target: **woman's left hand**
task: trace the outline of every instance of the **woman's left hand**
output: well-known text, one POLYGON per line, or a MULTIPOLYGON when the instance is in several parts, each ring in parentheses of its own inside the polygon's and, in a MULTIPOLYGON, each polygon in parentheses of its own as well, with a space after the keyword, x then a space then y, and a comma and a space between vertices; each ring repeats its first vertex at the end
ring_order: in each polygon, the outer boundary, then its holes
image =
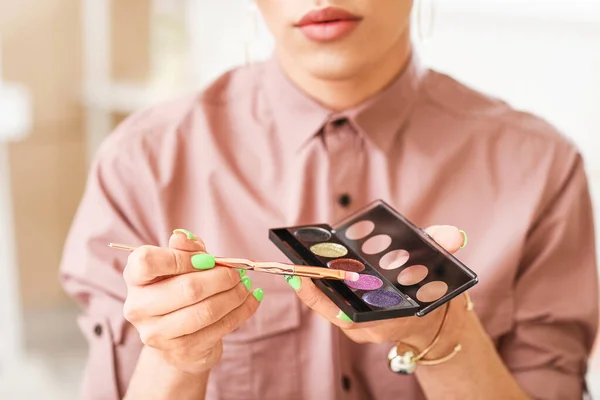
MULTIPOLYGON (((439 327, 445 309, 441 307, 424 317, 410 317, 360 323, 352 322, 309 278, 291 277, 286 277, 289 283, 296 291, 300 299, 309 307, 332 323, 340 327, 351 340, 360 343, 373 343, 400 342, 422 345, 431 341, 439 327)), ((466 245, 467 238, 464 232, 452 226, 433 226, 425 230, 430 236, 450 253, 454 253, 466 245)), ((465 301, 461 297, 452 301, 465 301)))

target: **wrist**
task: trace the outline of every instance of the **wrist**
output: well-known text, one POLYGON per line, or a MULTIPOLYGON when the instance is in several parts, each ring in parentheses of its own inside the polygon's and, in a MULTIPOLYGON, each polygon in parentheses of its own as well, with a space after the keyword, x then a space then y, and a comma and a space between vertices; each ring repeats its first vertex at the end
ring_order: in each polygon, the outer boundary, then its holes
MULTIPOLYGON (((427 354, 426 358, 431 359, 439 358, 445 356, 455 348, 457 344, 461 344, 462 328, 464 326, 465 320, 471 313, 467 311, 467 302, 465 296, 460 296, 448 302, 448 314, 442 330, 439 334, 439 338, 437 342, 427 354)), ((437 334, 443 321, 446 306, 437 309, 420 319, 417 329, 414 334, 399 340, 400 348, 402 344, 420 352, 429 347, 437 334)))
POLYGON ((210 369, 191 372, 180 369, 168 363, 159 350, 146 346, 142 350, 127 392, 126 399, 146 399, 195 398, 200 399, 204 398, 207 383, 210 372, 210 369), (152 385, 147 384, 152 381, 152 385))
POLYGON ((196 380, 209 375, 212 368, 220 357, 220 353, 215 357, 210 357, 209 359, 196 362, 190 362, 182 363, 178 360, 173 360, 169 354, 157 349, 151 347, 145 346, 143 352, 148 353, 148 358, 151 359, 151 363, 157 365, 161 363, 164 375, 175 381, 196 380), (212 360, 212 358, 216 358, 216 360, 212 360))

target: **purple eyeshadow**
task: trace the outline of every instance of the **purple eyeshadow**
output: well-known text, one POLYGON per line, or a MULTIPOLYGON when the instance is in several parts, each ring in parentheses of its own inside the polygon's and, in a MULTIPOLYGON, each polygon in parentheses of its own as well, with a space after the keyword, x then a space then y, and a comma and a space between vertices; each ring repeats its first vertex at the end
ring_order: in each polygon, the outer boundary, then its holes
POLYGON ((378 289, 383 286, 383 282, 377 277, 371 275, 361 274, 358 281, 352 282, 348 281, 344 281, 346 284, 348 286, 355 289, 366 290, 374 290, 378 289))
POLYGON ((396 306, 402 303, 402 297, 396 293, 384 290, 375 290, 377 291, 368 292, 362 296, 363 300, 370 305, 382 308, 387 308, 396 306))

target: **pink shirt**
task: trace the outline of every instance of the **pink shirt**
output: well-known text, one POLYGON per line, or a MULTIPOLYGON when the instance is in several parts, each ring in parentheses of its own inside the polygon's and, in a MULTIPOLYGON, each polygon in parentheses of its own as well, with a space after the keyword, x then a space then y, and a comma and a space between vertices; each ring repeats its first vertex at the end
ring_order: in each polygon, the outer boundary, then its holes
MULTIPOLYGON (((101 146, 65 249, 62 271, 63 286, 85 308, 79 323, 91 346, 84 387, 87 399, 117 399, 124 394, 142 346, 137 333, 121 316, 126 290, 121 274, 127 255, 107 248, 107 242, 165 245, 173 228, 186 228, 203 238, 210 253, 232 257, 287 261, 268 238, 268 228, 315 223, 334 223, 371 201, 382 198, 419 226, 450 224, 465 230, 471 241, 457 256, 479 275, 480 283, 471 291, 477 313, 509 369, 527 392, 538 399, 577 399, 582 391, 587 359, 596 332, 598 312, 597 282, 591 206, 582 160, 576 148, 544 121, 472 90, 446 76, 423 68, 414 59, 399 78, 379 95, 349 112, 333 113, 315 102, 289 82, 274 60, 227 73, 203 93, 156 106, 132 116, 101 146)), ((359 345, 301 304, 283 277, 251 273, 255 287, 262 287, 266 294, 257 314, 235 333, 225 338, 223 359, 210 376, 208 399, 285 399, 289 400, 378 399, 420 399, 424 397, 414 376, 398 376, 387 369, 386 355, 391 345, 359 345)))

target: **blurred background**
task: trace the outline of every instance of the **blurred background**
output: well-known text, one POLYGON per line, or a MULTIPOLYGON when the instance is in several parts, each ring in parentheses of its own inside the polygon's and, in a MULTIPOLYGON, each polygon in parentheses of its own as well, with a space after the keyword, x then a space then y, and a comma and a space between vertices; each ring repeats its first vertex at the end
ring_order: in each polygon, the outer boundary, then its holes
MULTIPOLYGON (((263 26, 253 27, 247 0, 44 0, 28 1, 0 0, 0 399, 76 399, 87 346, 75 323, 76 308, 58 286, 57 273, 63 242, 83 190, 89 163, 102 139, 129 113, 175 95, 202 88, 224 70, 245 62, 245 48, 252 62, 268 56, 272 44, 263 26)), ((600 208, 600 0, 436 0, 434 27, 428 22, 431 15, 430 0, 424 0, 422 39, 416 42, 424 62, 478 89, 509 101, 515 106, 546 118, 580 146, 585 158, 597 216, 600 208)), ((600 396, 600 353, 592 360, 589 382, 593 392, 600 396)))

